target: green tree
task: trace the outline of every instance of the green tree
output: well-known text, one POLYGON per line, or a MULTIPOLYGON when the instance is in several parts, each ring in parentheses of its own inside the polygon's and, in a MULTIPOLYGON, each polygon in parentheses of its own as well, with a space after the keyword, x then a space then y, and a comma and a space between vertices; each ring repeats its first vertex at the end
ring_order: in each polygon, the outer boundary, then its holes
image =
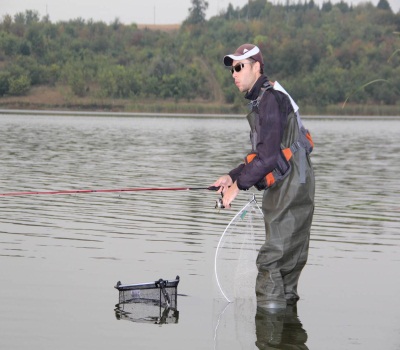
POLYGON ((11 29, 12 23, 12 17, 8 14, 3 17, 3 23, 2 23, 4 31, 7 33, 9 33, 11 29))
POLYGON ((8 72, 0 71, 0 96, 3 96, 7 94, 9 90, 9 85, 10 73, 8 72))
POLYGON ((38 56, 38 59, 40 59, 44 56, 45 52, 45 42, 41 26, 37 24, 31 24, 25 35, 26 38, 30 44, 31 52, 32 52, 38 56))
POLYGON ((124 66, 120 65, 110 67, 106 67, 99 75, 99 81, 101 90, 100 94, 104 97, 127 98, 138 92, 137 79, 135 76, 133 71, 131 72, 127 70, 124 66))
POLYGON ((388 10, 392 12, 392 10, 388 1, 386 0, 379 0, 378 5, 377 3, 377 8, 383 10, 388 10))
POLYGON ((30 80, 28 76, 26 75, 19 75, 21 76, 14 77, 10 77, 8 81, 9 85, 9 89, 8 93, 11 95, 23 95, 27 93, 29 91, 30 87, 30 80))
POLYGON ((228 7, 224 16, 224 18, 228 20, 233 20, 231 19, 237 18, 237 13, 234 9, 233 5, 230 2, 228 6, 228 7))
POLYGON ((203 0, 191 0, 192 5, 193 6, 189 8, 189 15, 187 19, 185 21, 186 24, 201 24, 205 22, 206 20, 206 13, 205 13, 208 8, 209 5, 207 1, 203 0))
POLYGON ((7 56, 13 56, 17 53, 20 43, 20 39, 14 35, 6 32, 1 32, 0 35, 0 53, 1 51, 7 56))

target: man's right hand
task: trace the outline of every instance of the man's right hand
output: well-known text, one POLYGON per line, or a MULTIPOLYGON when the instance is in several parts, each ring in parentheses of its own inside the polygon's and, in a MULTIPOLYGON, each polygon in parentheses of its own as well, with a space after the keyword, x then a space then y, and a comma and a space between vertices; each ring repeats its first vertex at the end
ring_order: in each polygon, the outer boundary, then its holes
POLYGON ((219 190, 216 192, 224 194, 229 188, 233 183, 232 178, 228 175, 222 175, 218 180, 214 182, 211 186, 219 187, 219 190))

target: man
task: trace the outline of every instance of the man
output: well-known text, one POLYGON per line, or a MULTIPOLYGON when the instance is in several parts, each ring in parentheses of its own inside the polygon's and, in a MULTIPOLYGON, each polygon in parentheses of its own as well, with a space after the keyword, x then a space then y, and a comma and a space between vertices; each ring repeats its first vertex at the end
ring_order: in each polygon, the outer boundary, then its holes
POLYGON ((224 57, 225 66, 230 67, 235 84, 249 102, 251 110, 247 117, 251 130, 250 135, 252 150, 243 163, 216 181, 212 186, 220 186, 219 192, 223 195, 222 204, 227 209, 240 191, 254 186, 263 191, 262 209, 265 223, 266 240, 259 252, 257 259, 258 274, 256 284, 257 306, 264 308, 285 308, 287 304, 295 304, 298 299, 297 286, 300 274, 307 261, 310 232, 314 208, 314 196, 315 186, 313 170, 309 155, 313 146, 311 138, 307 130, 302 126, 297 105, 279 84, 270 82, 264 73, 264 63, 262 53, 256 45, 244 44, 237 49, 235 53, 224 57))

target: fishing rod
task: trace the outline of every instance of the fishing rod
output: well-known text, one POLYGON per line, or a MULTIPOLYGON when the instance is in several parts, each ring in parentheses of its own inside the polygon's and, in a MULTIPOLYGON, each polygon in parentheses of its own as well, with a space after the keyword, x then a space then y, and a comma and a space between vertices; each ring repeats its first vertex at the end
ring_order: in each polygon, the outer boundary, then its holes
POLYGON ((109 189, 90 189, 68 190, 44 191, 34 191, 16 192, 12 192, 0 193, 0 197, 15 196, 38 195, 50 195, 73 194, 96 193, 123 192, 128 192, 151 191, 189 191, 204 190, 217 191, 220 187, 212 186, 207 187, 155 187, 133 188, 109 189))

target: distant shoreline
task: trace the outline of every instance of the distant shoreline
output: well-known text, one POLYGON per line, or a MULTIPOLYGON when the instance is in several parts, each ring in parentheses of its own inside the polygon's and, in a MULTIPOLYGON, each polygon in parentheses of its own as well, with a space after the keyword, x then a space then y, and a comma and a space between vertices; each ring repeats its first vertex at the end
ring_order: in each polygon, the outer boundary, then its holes
MULTIPOLYGON (((204 113, 164 113, 142 112, 114 112, 92 111, 71 111, 49 110, 34 110, 12 109, 0 109, 0 117, 3 115, 27 115, 36 116, 40 115, 53 116, 74 116, 78 117, 81 116, 104 117, 153 117, 176 118, 205 118, 237 119, 244 118, 244 114, 226 114, 204 113)), ((358 120, 400 120, 400 116, 369 116, 361 115, 357 116, 351 115, 302 115, 302 119, 327 119, 358 120)))
MULTIPOLYGON (((53 115, 81 115, 114 116, 152 116, 206 118, 241 118, 248 112, 244 101, 242 106, 234 105, 217 101, 205 101, 199 100, 189 101, 159 100, 155 101, 150 99, 102 99, 88 96, 84 97, 71 96, 68 92, 68 88, 64 86, 53 87, 39 86, 31 89, 27 95, 21 96, 8 96, 0 98, 0 113, 6 114, 53 115)), ((361 116, 368 116, 368 118, 400 118, 400 105, 379 105, 349 104, 344 107, 340 104, 327 106, 323 108, 307 105, 300 107, 300 114, 306 118, 330 118, 330 116, 340 116, 344 119, 357 118, 361 116)))

